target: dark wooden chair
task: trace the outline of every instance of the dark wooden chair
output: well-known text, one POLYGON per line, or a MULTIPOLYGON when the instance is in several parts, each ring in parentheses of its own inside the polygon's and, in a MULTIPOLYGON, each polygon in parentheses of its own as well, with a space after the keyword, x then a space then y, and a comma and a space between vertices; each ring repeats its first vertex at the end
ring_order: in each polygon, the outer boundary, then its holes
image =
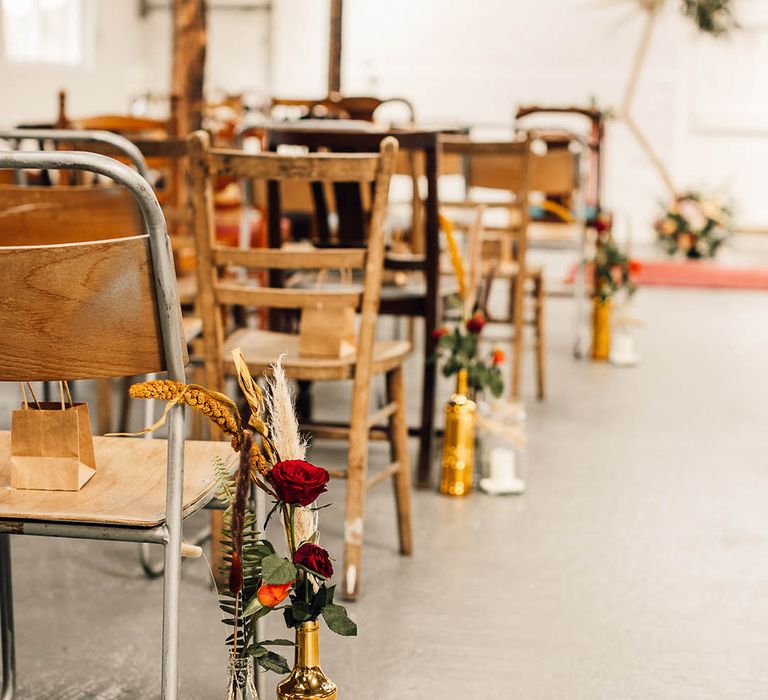
MULTIPOLYGON (((387 286, 382 288, 380 314, 424 319, 423 352, 423 383, 420 424, 409 431, 421 439, 417 467, 417 486, 424 487, 430 486, 433 454, 434 420, 436 401, 436 364, 430 360, 433 353, 433 333, 441 317, 441 300, 450 290, 441 290, 439 270, 439 232, 437 187, 439 131, 383 130, 372 127, 369 131, 345 130, 341 122, 338 129, 299 126, 269 129, 266 135, 268 149, 275 150, 282 145, 305 146, 312 152, 323 149, 335 152, 369 152, 378 150, 381 141, 390 134, 398 140, 401 152, 400 165, 407 164, 401 154, 411 152, 423 159, 427 190, 424 206, 423 230, 413 230, 414 248, 422 252, 406 255, 386 255, 385 269, 419 273, 421 281, 401 287, 387 286)), ((359 244, 365 237, 366 212, 360 187, 347 183, 336 183, 333 190, 339 222, 337 234, 329 230, 325 200, 326 193, 322 187, 313 186, 316 212, 317 244, 328 247, 359 244)), ((280 220, 273 217, 267 222, 270 245, 280 244, 280 220)), ((276 184, 269 186, 269 203, 278 202, 279 192, 276 184)))

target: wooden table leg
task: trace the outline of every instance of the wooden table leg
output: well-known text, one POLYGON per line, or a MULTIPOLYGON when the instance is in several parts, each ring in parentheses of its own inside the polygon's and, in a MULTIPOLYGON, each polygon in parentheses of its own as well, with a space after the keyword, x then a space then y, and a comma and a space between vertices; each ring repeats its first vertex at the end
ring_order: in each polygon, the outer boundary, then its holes
POLYGON ((432 147, 426 149, 426 171, 428 190, 426 204, 426 284, 424 350, 424 374, 421 416, 421 436, 416 483, 419 488, 430 488, 433 457, 434 417, 436 401, 436 363, 430 361, 433 351, 433 334, 439 319, 440 296, 439 287, 439 232, 437 186, 438 158, 436 137, 432 147))

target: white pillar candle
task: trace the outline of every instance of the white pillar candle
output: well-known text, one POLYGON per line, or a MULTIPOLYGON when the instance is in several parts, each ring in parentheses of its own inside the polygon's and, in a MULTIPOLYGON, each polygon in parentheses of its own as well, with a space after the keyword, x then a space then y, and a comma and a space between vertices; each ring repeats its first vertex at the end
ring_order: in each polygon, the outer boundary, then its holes
POLYGON ((490 479, 494 481, 505 482, 515 478, 515 452, 511 449, 500 447, 493 447, 490 451, 489 459, 490 467, 490 479))

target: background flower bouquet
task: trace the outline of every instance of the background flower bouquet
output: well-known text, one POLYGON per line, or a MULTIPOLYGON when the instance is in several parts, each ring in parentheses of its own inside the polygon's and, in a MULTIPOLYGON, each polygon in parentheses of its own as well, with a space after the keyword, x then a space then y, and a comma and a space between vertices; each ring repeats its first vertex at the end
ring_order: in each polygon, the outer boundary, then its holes
POLYGON ((715 198, 704 198, 698 193, 692 192, 677 197, 656 222, 655 227, 661 243, 671 256, 680 253, 691 259, 714 257, 720 247, 733 231, 732 211, 715 198))

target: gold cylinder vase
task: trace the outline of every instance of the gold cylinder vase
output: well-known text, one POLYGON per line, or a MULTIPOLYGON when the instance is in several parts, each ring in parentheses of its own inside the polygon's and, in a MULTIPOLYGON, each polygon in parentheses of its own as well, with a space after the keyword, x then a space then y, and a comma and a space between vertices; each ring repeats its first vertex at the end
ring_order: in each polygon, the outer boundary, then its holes
POLYGON ((445 405, 445 426, 441 465, 440 493, 453 496, 464 496, 471 491, 473 480, 475 456, 475 434, 476 404, 468 396, 468 386, 467 371, 463 369, 458 372, 456 392, 445 405))
POLYGON ((592 343, 591 356, 593 360, 605 361, 609 359, 611 343, 611 328, 612 298, 601 299, 600 297, 594 297, 593 302, 592 331, 592 343))
POLYGON ((319 621, 305 622, 296 631, 296 641, 294 666, 290 675, 277 685, 277 700, 315 699, 336 700, 337 696, 337 689, 334 683, 326 677, 320 666, 319 653, 319 621))

